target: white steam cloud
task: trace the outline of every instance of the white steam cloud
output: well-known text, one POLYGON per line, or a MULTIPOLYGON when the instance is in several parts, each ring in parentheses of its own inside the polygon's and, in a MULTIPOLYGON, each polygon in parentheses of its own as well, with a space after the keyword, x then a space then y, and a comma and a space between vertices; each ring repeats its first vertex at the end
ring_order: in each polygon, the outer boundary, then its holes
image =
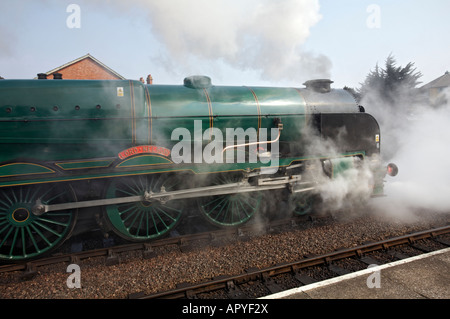
MULTIPOLYGON (((379 164, 379 155, 375 155, 363 161, 356 157, 350 157, 346 159, 348 167, 335 175, 331 178, 325 174, 321 160, 317 160, 310 174, 317 184, 317 186, 313 193, 320 197, 320 205, 316 207, 319 213, 328 213, 348 216, 353 215, 359 211, 366 205, 373 192, 373 187, 375 179, 373 166, 379 164)), ((340 155, 339 146, 345 143, 347 132, 343 126, 338 135, 333 139, 323 139, 315 130, 310 127, 306 127, 302 129, 301 135, 305 137, 305 146, 306 154, 323 155, 328 157, 342 160, 342 155, 340 155)), ((328 168, 330 173, 332 168, 328 168)))
POLYGON ((167 50, 168 56, 159 59, 169 67, 174 66, 187 68, 192 63, 222 62, 236 69, 248 69, 260 72, 262 79, 279 80, 293 80, 330 77, 331 61, 325 56, 302 50, 302 46, 310 34, 310 28, 319 22, 321 18, 318 0, 199 0, 192 1, 176 0, 165 1, 157 0, 134 0, 133 2, 146 10, 154 34, 167 50))
POLYGON ((399 96, 396 105, 390 106, 370 105, 376 98, 372 96, 370 101, 362 101, 368 111, 372 109, 375 116, 381 125, 382 139, 382 152, 384 160, 396 163, 399 168, 399 175, 393 178, 388 178, 385 188, 386 197, 374 201, 375 207, 384 214, 403 219, 414 217, 415 212, 431 211, 441 213, 450 213, 450 149, 449 145, 450 137, 450 89, 441 93, 447 102, 437 107, 424 100, 419 103, 412 104, 409 96, 399 96))
MULTIPOLYGON (((402 206, 407 209, 415 208, 422 209, 430 209, 442 212, 450 211, 450 149, 449 145, 450 137, 450 106, 448 103, 436 109, 429 107, 418 110, 408 118, 398 119, 408 122, 403 131, 397 131, 396 137, 398 141, 399 148, 394 158, 399 167, 399 177, 388 184, 386 189, 396 206, 402 206)), ((450 96, 449 91, 445 93, 450 96)))

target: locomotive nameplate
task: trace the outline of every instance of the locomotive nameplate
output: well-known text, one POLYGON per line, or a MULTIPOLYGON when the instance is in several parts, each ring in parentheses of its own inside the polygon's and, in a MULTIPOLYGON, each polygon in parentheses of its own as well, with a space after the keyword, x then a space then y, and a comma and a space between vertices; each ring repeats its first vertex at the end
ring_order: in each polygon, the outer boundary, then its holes
POLYGON ((171 152, 169 149, 163 147, 151 145, 144 145, 140 146, 132 147, 119 153, 118 156, 121 160, 128 158, 128 157, 140 154, 156 154, 161 155, 167 157, 169 157, 171 152))

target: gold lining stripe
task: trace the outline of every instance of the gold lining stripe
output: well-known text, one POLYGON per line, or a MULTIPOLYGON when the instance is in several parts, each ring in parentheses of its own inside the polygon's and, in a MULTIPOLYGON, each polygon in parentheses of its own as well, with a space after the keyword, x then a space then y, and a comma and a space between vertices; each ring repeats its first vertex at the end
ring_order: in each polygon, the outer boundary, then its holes
MULTIPOLYGON (((134 172, 126 173, 128 172, 120 172, 116 175, 94 176, 85 176, 58 180, 48 181, 37 181, 20 183, 12 184, 8 184, 0 183, 0 188, 16 186, 24 185, 28 185, 50 183, 74 181, 94 179, 112 178, 116 177, 133 176, 141 175, 146 174, 156 174, 170 172, 190 171, 196 175, 203 174, 211 174, 225 172, 241 171, 245 171, 246 168, 221 171, 217 171, 209 172, 211 171, 201 172, 196 172, 193 168, 179 169, 175 169, 177 168, 167 170, 146 172, 148 171, 138 173, 134 172)), ((330 158, 328 157, 313 157, 309 158, 304 158, 294 159, 290 161, 288 165, 281 165, 277 167, 286 167, 297 161, 303 161, 315 159, 330 158)), ((361 155, 365 157, 365 152, 357 152, 344 155, 342 154, 344 157, 349 156, 361 155)), ((254 169, 260 169, 259 167, 254 169)))
POLYGON ((161 165, 170 165, 175 163, 171 160, 165 157, 158 155, 148 154, 144 154, 142 155, 137 156, 129 158, 128 158, 124 160, 115 167, 120 168, 124 168, 142 166, 161 165), (131 165, 121 166, 124 164, 128 161, 130 161, 142 157, 155 157, 163 159, 167 161, 166 163, 161 163, 145 164, 141 164, 131 165))
POLYGON ((85 160, 87 161, 69 162, 61 162, 55 163, 55 165, 64 170, 74 170, 83 169, 98 168, 102 168, 109 167, 112 162, 114 162, 114 160, 97 160, 99 161, 94 160, 90 161, 91 160, 85 160), (107 164, 99 166, 95 165, 95 166, 84 167, 76 168, 65 168, 61 165, 79 164, 86 163, 100 163, 103 162, 108 162, 107 164))
POLYGON ((130 97, 132 121, 132 143, 135 144, 136 144, 136 118, 135 111, 134 92, 134 87, 132 82, 131 80, 129 81, 130 87, 130 97))
POLYGON ((299 88, 294 88, 295 90, 299 95, 302 99, 304 103, 305 107, 304 113, 305 121, 305 125, 307 125, 309 121, 309 119, 310 113, 309 115, 308 110, 309 108, 307 103, 306 100, 302 94, 302 93, 299 88))
POLYGON ((148 143, 151 144, 152 144, 152 111, 150 94, 149 93, 148 88, 149 87, 145 86, 145 91, 147 103, 148 120, 149 130, 148 143))
POLYGON ((210 141, 212 138, 212 134, 213 122, 213 118, 212 103, 210 99, 209 95, 205 87, 203 90, 207 100, 208 106, 209 116, 210 132, 210 141))
POLYGON ((1 175, 1 177, 21 176, 26 175, 48 174, 52 174, 56 172, 54 170, 42 165, 33 163, 19 162, 15 162, 13 163, 5 164, 0 166, 0 168, 3 168, 9 166, 21 165, 36 166, 42 168, 43 168, 48 171, 46 172, 26 173, 13 174, 9 175, 1 175))
POLYGON ((249 87, 247 87, 251 92, 256 102, 257 108, 258 117, 258 121, 257 136, 259 140, 259 133, 261 126, 262 119, 261 118, 261 113, 260 104, 257 96, 253 89, 249 87))

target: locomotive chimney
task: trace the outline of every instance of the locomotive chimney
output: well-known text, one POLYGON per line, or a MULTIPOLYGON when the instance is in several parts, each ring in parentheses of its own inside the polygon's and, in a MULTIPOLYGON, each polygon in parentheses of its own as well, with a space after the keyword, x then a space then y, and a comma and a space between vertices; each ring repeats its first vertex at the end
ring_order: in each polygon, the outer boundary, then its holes
POLYGON ((54 73, 53 75, 53 79, 63 80, 62 79, 62 74, 60 73, 54 73))
POLYGON ((317 79, 315 80, 309 80, 302 84, 306 86, 306 89, 309 89, 319 93, 327 93, 331 91, 331 83, 335 83, 334 82, 328 79, 317 79))
POLYGON ((152 85, 153 83, 153 79, 150 73, 147 77, 147 84, 152 85))
POLYGON ((38 78, 39 79, 47 79, 47 75, 44 73, 39 73, 37 74, 38 78))

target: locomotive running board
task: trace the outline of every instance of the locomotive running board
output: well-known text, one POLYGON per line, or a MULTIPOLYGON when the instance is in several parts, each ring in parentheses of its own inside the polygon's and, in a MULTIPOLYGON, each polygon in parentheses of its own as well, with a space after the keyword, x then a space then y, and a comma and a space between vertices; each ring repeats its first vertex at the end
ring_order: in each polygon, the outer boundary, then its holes
POLYGON ((300 182, 301 175, 284 177, 260 179, 257 186, 250 185, 247 181, 232 183, 221 185, 210 186, 166 192, 163 187, 159 193, 145 192, 144 195, 94 200, 47 205, 38 200, 32 210, 33 214, 38 216, 48 212, 101 206, 122 204, 129 203, 147 201, 147 202, 158 201, 164 203, 171 200, 185 199, 211 196, 224 195, 236 193, 244 193, 280 189, 284 188, 289 184, 291 192, 295 193, 311 191, 316 188, 311 186, 313 182, 300 182))

